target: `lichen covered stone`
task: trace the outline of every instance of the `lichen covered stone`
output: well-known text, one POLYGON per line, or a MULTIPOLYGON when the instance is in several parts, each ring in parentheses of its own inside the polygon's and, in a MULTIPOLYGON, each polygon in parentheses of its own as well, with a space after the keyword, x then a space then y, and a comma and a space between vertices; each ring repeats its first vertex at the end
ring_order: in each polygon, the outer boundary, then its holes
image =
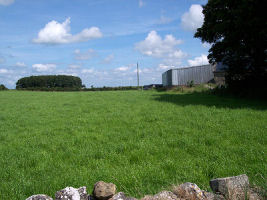
POLYGON ((35 195, 31 195, 33 196, 27 198, 26 200, 53 200, 51 197, 44 194, 39 194, 35 195))
POLYGON ((86 188, 85 186, 77 189, 72 187, 67 187, 57 192, 56 192, 55 196, 55 200, 87 200, 88 198, 87 191, 86 193, 86 188))
POLYGON ((206 200, 206 197, 204 193, 197 185, 193 183, 188 182, 183 184, 182 184, 178 186, 174 186, 172 192, 178 197, 182 199, 186 199, 201 200, 206 200))
POLYGON ((96 199, 101 200, 107 200, 113 197, 114 194, 115 196, 116 190, 116 185, 112 183, 107 183, 102 181, 98 181, 100 182, 97 182, 94 186, 93 194, 96 199))

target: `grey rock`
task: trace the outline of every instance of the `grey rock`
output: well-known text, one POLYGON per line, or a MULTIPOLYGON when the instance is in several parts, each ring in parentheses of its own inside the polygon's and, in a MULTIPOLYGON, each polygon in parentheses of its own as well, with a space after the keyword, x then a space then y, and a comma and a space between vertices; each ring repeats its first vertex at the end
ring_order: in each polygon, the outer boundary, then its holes
POLYGON ((203 191, 204 195, 206 199, 207 200, 225 200, 224 196, 222 195, 216 194, 209 192, 203 191))
POLYGON ((53 200, 51 197, 44 194, 39 194, 35 195, 31 195, 33 196, 27 198, 26 200, 53 200))
POLYGON ((151 195, 147 195, 142 198, 140 199, 143 200, 153 200, 153 196, 151 195))
POLYGON ((173 193, 169 191, 163 191, 153 196, 150 196, 148 195, 142 198, 141 200, 180 200, 180 198, 179 198, 173 193))
POLYGON ((108 200, 137 200, 137 199, 132 197, 128 197, 122 192, 120 192, 116 194, 110 199, 108 200))
POLYGON ((263 200, 263 198, 256 193, 251 193, 249 196, 249 200, 263 200))
POLYGON ((264 197, 262 195, 262 190, 261 192, 259 188, 251 188, 249 191, 249 198, 247 199, 252 200, 264 200, 264 197))
POLYGON ((97 182, 94 186, 93 194, 96 199, 101 200, 107 200, 113 197, 114 194, 115 196, 116 190, 116 185, 112 183, 106 183, 102 181, 98 181, 100 182, 97 182))
POLYGON ((174 186, 172 192, 178 197, 183 199, 194 200, 203 200, 207 199, 204 193, 197 185, 193 183, 188 182, 183 184, 182 184, 178 186, 174 186))
POLYGON ((94 196, 90 194, 89 196, 88 194, 88 200, 96 200, 94 196))
POLYGON ((236 200, 243 199, 247 198, 249 187, 249 181, 247 175, 243 174, 243 175, 236 176, 223 178, 214 179, 210 181, 210 186, 214 193, 218 193, 223 195, 228 199, 236 200))
POLYGON ((72 187, 67 187, 61 190, 56 192, 55 196, 55 200, 87 200, 88 198, 87 191, 86 193, 86 188, 85 186, 77 189, 72 187))

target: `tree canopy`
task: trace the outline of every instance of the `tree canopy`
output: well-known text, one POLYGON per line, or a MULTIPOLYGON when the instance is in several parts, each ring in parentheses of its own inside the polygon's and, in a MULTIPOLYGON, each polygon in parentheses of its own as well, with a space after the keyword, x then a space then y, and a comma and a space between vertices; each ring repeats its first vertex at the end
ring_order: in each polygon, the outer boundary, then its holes
POLYGON ((38 89, 47 88, 51 89, 56 88, 81 88, 82 86, 82 82, 80 78, 79 77, 63 75, 46 75, 42 76, 35 76, 25 77, 18 80, 16 84, 16 88, 19 89, 35 88, 38 89))
POLYGON ((8 88, 4 87, 6 86, 2 84, 0 84, 0 90, 8 90, 8 88))
POLYGON ((201 28, 199 28, 195 34, 195 37, 201 38, 202 42, 207 42, 211 44, 208 56, 210 63, 221 62, 228 66, 226 79, 228 86, 249 87, 255 87, 266 84, 267 58, 267 16, 265 0, 209 0, 207 4, 203 6, 204 22, 201 28))

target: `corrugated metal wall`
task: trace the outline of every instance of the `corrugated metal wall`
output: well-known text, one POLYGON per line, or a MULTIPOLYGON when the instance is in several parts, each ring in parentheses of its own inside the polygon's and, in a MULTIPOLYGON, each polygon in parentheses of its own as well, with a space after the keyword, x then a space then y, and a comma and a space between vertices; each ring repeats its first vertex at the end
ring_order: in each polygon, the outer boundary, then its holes
POLYGON ((169 70, 165 72, 162 74, 162 82, 163 86, 168 86, 172 85, 172 70, 169 70))
POLYGON ((212 65, 204 65, 200 66, 190 67, 184 68, 172 69, 167 71, 162 74, 162 82, 163 86, 169 86, 182 85, 186 85, 189 83, 187 82, 193 81, 195 85, 196 84, 206 83, 210 81, 214 78, 213 69, 212 65))
POLYGON ((167 71, 163 73, 162 76, 162 82, 163 86, 167 86, 168 85, 167 82, 167 71))

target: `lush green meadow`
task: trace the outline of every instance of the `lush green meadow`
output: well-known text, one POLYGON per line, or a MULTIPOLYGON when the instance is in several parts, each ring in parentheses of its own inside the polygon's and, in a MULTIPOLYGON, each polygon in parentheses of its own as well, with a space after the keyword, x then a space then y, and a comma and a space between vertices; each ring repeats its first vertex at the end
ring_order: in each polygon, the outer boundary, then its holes
POLYGON ((164 189, 168 189, 171 185, 186 182, 194 182, 203 189, 209 190, 209 180, 213 178, 237 175, 245 173, 249 176, 252 184, 262 185, 266 184, 267 172, 267 104, 262 101, 237 99, 228 97, 220 97, 206 93, 185 93, 145 91, 87 92, 45 92, 5 91, 0 93, 0 199, 24 199, 33 194, 44 193, 54 197, 55 192, 67 186, 79 187, 85 185, 90 193, 95 182, 101 180, 115 183, 121 191, 133 196, 140 197, 145 194, 152 194, 164 189))

